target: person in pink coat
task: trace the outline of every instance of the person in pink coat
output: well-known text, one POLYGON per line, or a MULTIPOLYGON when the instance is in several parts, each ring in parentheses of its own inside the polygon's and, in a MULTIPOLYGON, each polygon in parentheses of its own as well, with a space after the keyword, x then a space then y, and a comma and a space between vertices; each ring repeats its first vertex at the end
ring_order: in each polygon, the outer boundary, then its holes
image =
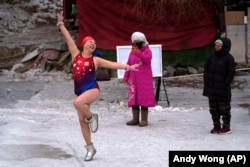
POLYGON ((126 125, 138 125, 142 127, 148 125, 148 107, 154 107, 156 103, 155 102, 153 82, 153 76, 151 63, 152 57, 152 52, 148 45, 148 42, 144 34, 140 32, 134 32, 131 37, 132 45, 132 49, 129 55, 128 59, 127 64, 130 65, 137 63, 139 63, 138 71, 126 71, 124 74, 123 81, 128 84, 128 107, 132 107, 132 116, 133 116, 132 120, 128 121, 126 125), (140 119, 140 112, 141 114, 141 122, 140 119))

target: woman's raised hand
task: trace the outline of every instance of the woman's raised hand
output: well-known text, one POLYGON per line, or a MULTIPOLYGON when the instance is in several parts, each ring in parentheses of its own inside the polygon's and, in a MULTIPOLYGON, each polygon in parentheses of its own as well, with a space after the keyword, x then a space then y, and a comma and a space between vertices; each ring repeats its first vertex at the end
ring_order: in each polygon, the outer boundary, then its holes
POLYGON ((64 19, 63 15, 63 11, 61 11, 57 13, 57 26, 58 26, 64 23, 63 21, 64 19))

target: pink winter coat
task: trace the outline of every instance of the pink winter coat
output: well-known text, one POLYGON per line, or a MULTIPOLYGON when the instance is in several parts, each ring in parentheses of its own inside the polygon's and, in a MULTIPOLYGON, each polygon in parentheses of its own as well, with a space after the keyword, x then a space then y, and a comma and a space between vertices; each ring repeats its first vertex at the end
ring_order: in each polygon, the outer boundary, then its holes
POLYGON ((151 63, 152 57, 152 53, 148 45, 140 49, 130 53, 127 63, 128 65, 132 65, 138 63, 142 64, 138 67, 138 71, 126 71, 124 75, 123 80, 127 82, 128 84, 128 107, 130 107, 136 105, 146 107, 154 107, 155 105, 154 89, 153 84, 153 77, 151 63))

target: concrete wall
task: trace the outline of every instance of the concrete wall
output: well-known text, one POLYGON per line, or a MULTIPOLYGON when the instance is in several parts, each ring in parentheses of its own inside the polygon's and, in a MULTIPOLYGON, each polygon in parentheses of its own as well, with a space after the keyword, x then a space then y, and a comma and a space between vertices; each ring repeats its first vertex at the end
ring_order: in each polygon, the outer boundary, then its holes
POLYGON ((246 36, 247 38, 246 37, 247 46, 246 44, 247 48, 247 63, 250 64, 250 7, 248 7, 248 11, 247 14, 248 12, 247 21, 247 32, 246 30, 247 34, 246 36))
POLYGON ((226 28, 227 33, 227 37, 231 39, 232 45, 230 53, 234 56, 236 62, 238 63, 242 63, 246 62, 246 29, 246 25, 242 24, 244 25, 227 25, 226 28))
POLYGON ((234 57, 236 62, 239 63, 245 63, 248 61, 247 56, 248 45, 247 41, 248 37, 247 29, 247 25, 244 20, 245 16, 244 15, 244 11, 227 11, 225 16, 226 26, 226 36, 231 39, 232 45, 230 54, 231 53, 234 57))

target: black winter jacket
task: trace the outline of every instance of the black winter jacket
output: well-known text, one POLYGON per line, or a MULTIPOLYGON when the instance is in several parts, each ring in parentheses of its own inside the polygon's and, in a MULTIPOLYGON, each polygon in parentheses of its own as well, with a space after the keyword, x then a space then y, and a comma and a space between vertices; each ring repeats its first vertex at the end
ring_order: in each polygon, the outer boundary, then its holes
POLYGON ((231 43, 230 39, 226 38, 221 38, 219 39, 223 42, 223 46, 221 50, 213 53, 208 59, 205 65, 204 72, 204 82, 203 95, 209 97, 213 97, 220 98, 226 100, 231 101, 231 84, 234 78, 235 72, 235 62, 233 57, 229 52, 231 48, 231 43))

